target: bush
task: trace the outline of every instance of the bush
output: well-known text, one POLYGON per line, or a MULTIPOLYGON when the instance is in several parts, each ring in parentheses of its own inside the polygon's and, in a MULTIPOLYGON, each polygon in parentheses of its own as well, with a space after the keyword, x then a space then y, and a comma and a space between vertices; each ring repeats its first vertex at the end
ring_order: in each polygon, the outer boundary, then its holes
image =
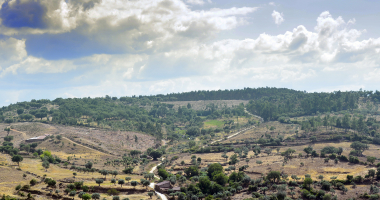
POLYGON ((15 189, 16 190, 20 190, 22 186, 20 184, 16 186, 15 189))
POLYGON ((358 157, 350 156, 349 159, 350 164, 351 163, 358 164, 359 162, 359 161, 358 157))
POLYGON ((344 162, 348 162, 349 161, 347 157, 343 155, 336 157, 342 162, 343 161, 344 162))
POLYGON ((250 192, 256 192, 258 189, 257 185, 249 185, 248 190, 250 192))
POLYGON ((120 192, 113 188, 109 190, 106 192, 110 195, 118 195, 120 192))
POLYGON ((37 184, 37 181, 34 179, 33 178, 30 182, 31 185, 33 186, 37 184))
POLYGON ((21 189, 21 190, 26 191, 30 189, 30 185, 24 185, 21 189))

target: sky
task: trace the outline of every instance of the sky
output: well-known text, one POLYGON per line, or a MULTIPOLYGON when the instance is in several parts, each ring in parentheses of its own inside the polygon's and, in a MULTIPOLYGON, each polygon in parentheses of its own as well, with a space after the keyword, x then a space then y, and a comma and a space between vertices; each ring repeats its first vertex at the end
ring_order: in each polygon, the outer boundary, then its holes
POLYGON ((376 90, 380 88, 380 28, 378 20, 380 16, 380 2, 371 0, 286 0, 274 1, 252 0, 57 0, 0 0, 0 106, 33 99, 43 99, 115 96, 150 95, 202 90, 235 89, 263 87, 282 87, 311 92, 324 92, 358 90, 376 90))

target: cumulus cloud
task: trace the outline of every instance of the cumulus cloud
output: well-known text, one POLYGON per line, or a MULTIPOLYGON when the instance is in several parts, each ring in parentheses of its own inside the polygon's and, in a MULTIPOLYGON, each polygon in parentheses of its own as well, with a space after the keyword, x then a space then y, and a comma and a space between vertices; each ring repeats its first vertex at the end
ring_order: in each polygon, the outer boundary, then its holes
MULTIPOLYGON (((351 28, 355 21, 354 19, 346 21, 341 17, 334 17, 327 11, 322 13, 317 17, 314 29, 308 30, 305 26, 300 25, 282 34, 274 35, 264 33, 255 38, 217 40, 212 42, 202 39, 208 31, 202 29, 203 33, 197 33, 200 27, 209 27, 211 32, 231 29, 240 23, 244 23, 245 19, 238 19, 237 15, 244 15, 253 12, 252 8, 213 9, 206 11, 191 11, 187 6, 175 8, 181 11, 188 11, 191 15, 176 14, 172 8, 179 5, 167 3, 172 1, 165 1, 162 10, 156 10, 158 5, 148 12, 157 12, 151 16, 162 14, 158 22, 146 16, 138 18, 124 18, 127 22, 122 20, 112 22, 126 27, 115 26, 115 30, 122 29, 137 34, 133 37, 105 31, 129 42, 128 48, 134 48, 133 53, 127 52, 115 54, 98 53, 68 60, 50 60, 26 54, 25 45, 28 39, 16 39, 11 37, 0 42, 1 74, 0 82, 10 76, 16 74, 38 75, 42 73, 63 74, 55 78, 66 84, 56 89, 51 94, 51 98, 64 95, 63 97, 103 96, 107 94, 117 96, 164 93, 204 89, 209 90, 216 89, 270 86, 287 87, 304 90, 319 91, 323 89, 332 90, 339 87, 356 89, 355 85, 378 84, 380 71, 378 67, 380 48, 380 38, 359 39, 365 31, 351 28), (141 21, 156 24, 158 30, 151 34, 141 21), (141 35, 144 47, 139 47, 135 41, 142 30, 141 35), (173 17, 182 15, 183 19, 173 17), (210 29, 209 24, 215 26, 210 29), (183 40, 172 40, 182 38, 183 40)), ((101 24, 87 25, 90 31, 84 32, 104 43, 111 43, 106 39, 101 40, 101 24)), ((92 15, 96 22, 101 23, 95 15, 108 16, 99 10, 92 15)), ((96 8, 100 2, 86 6, 86 12, 96 8)), ((111 27, 111 22, 99 16, 107 26, 111 27)), ((83 27, 75 30, 85 31, 83 27)))
MULTIPOLYGON (((39 55, 48 56, 51 48, 61 49, 62 53, 55 54, 64 56, 68 52, 89 55, 99 53, 104 50, 108 53, 146 53, 165 50, 196 43, 211 38, 221 31, 233 29, 248 22, 246 16, 258 9, 253 7, 230 8, 224 9, 215 8, 208 10, 191 10, 182 0, 145 0, 135 1, 113 0, 92 1, 86 0, 41 0, 37 1, 7 1, 3 3, 0 12, 1 19, 0 34, 9 35, 27 35, 33 41, 40 41, 35 43, 29 43, 28 47, 39 55), (67 42, 60 43, 65 37, 67 42), (74 52, 79 50, 83 53, 74 52), (181 41, 180 44, 174 41, 181 41)), ((190 3, 205 3, 201 0, 190 0, 190 3)))
POLYGON ((279 25, 284 21, 283 14, 278 12, 274 10, 273 9, 272 15, 271 15, 275 23, 275 24, 279 25))

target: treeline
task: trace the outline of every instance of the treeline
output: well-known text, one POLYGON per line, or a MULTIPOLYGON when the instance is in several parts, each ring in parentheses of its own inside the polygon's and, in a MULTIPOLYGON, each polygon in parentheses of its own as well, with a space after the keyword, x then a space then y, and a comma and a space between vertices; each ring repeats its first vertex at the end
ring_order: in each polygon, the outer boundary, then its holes
POLYGON ((260 116, 266 121, 275 120, 279 119, 281 117, 292 117, 322 113, 327 112, 337 112, 343 110, 352 110, 357 108, 359 99, 361 92, 339 92, 327 93, 304 93, 290 94, 281 96, 281 95, 270 97, 265 97, 255 101, 251 100, 247 106, 247 110, 260 116))
POLYGON ((177 130, 180 125, 186 129, 189 127, 196 127, 201 128, 205 119, 215 119, 223 116, 230 117, 246 115, 243 104, 232 108, 228 107, 219 108, 213 104, 208 105, 205 110, 195 110, 191 108, 191 104, 174 109, 174 105, 158 102, 149 102, 149 110, 141 106, 142 102, 146 103, 147 99, 131 98, 119 98, 106 96, 105 98, 67 98, 69 99, 58 98, 52 101, 48 100, 33 100, 30 102, 20 102, 1 109, 1 114, 6 113, 7 116, 2 118, 3 122, 10 123, 20 121, 29 121, 38 120, 42 122, 66 125, 93 126, 115 130, 138 131, 150 134, 162 138, 162 126, 167 125, 169 132, 177 130), (127 99, 134 99, 132 102, 127 99))

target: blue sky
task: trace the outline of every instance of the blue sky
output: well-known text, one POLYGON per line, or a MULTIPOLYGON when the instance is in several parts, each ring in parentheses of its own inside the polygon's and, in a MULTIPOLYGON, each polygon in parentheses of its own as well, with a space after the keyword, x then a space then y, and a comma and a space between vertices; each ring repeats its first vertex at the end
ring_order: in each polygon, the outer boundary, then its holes
POLYGON ((115 0, 0 0, 1 7, 0 12, 0 106, 31 99, 81 97, 148 95, 196 90, 211 90, 250 87, 284 87, 312 92, 317 91, 356 90, 377 90, 380 82, 379 54, 380 50, 380 27, 377 22, 380 17, 380 2, 361 0, 330 1, 320 0, 267 1, 239 0, 141 0, 137 1, 115 0))

